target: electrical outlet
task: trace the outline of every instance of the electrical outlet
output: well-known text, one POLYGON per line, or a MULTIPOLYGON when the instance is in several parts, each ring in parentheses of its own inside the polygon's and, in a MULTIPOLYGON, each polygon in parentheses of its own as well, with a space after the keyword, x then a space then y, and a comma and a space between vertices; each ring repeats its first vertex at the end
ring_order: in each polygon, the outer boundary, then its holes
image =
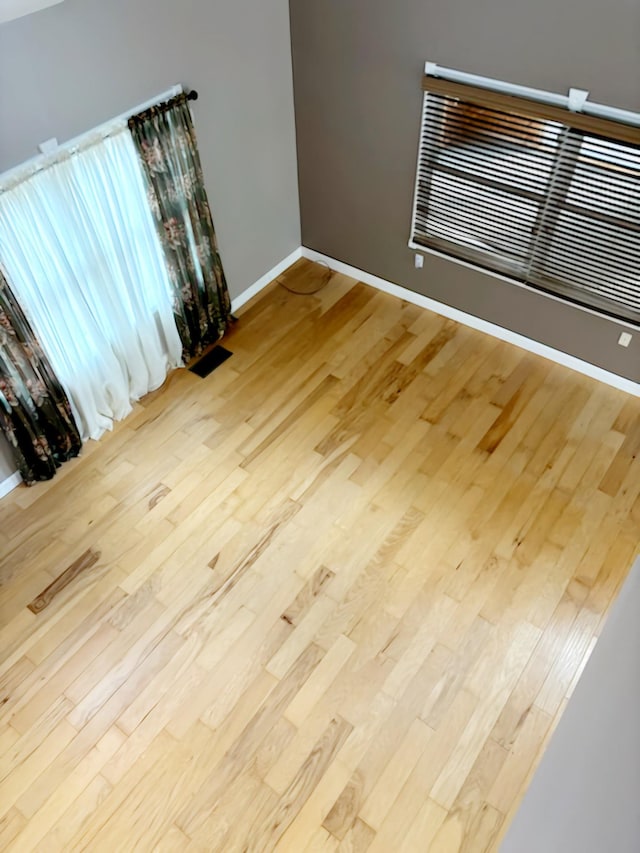
POLYGON ((415 268, 418 269, 422 269, 424 265, 424 258, 421 254, 416 254, 415 257, 415 268))
POLYGON ((629 346, 632 339, 632 334, 628 332, 624 332, 620 334, 618 341, 619 345, 625 348, 629 346))

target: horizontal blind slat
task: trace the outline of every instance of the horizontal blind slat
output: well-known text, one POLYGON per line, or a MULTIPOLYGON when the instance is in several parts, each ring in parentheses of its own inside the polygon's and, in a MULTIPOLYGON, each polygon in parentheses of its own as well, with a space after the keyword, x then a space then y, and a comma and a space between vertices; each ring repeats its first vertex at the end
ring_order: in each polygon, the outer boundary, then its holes
POLYGON ((555 107, 517 96, 504 94, 474 86, 441 79, 424 75, 422 89, 433 95, 458 99, 467 103, 505 113, 546 121, 554 121, 583 132, 602 136, 624 143, 635 145, 640 145, 640 128, 635 126, 580 113, 573 113, 561 107, 555 107))
POLYGON ((416 217, 417 222, 421 225, 426 234, 432 224, 438 224, 443 228, 448 224, 452 227, 465 227, 469 230, 474 230, 481 235, 502 235, 504 240, 520 244, 525 244, 528 248, 533 236, 533 222, 522 217, 511 223, 504 221, 480 221, 468 207, 452 214, 452 208, 441 202, 435 202, 426 210, 419 210, 416 217))
POLYGON ((500 104, 471 98, 467 101, 444 89, 441 94, 427 90, 417 172, 412 239, 416 244, 431 247, 578 302, 619 315, 640 319, 640 146, 606 138, 562 118, 536 110, 510 115, 500 104))

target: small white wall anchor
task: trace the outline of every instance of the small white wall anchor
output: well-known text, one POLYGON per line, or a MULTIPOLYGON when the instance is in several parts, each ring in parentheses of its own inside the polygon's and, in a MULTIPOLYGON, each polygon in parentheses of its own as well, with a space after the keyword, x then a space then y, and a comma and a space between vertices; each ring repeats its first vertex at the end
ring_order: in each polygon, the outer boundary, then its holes
POLYGON ((38 146, 40 153, 44 155, 49 155, 54 153, 58 148, 58 142, 56 138, 52 138, 42 143, 38 146))

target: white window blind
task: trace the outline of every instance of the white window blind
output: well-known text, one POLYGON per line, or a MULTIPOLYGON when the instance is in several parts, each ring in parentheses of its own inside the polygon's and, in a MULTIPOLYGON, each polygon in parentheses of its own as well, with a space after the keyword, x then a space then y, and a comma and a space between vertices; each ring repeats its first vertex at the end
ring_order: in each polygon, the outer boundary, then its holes
POLYGON ((640 322, 640 143, 633 142, 636 131, 626 127, 618 139, 609 135, 616 122, 573 116, 567 111, 532 103, 524 106, 521 99, 484 93, 472 87, 425 78, 425 96, 411 241, 412 246, 434 249, 619 318, 640 322))

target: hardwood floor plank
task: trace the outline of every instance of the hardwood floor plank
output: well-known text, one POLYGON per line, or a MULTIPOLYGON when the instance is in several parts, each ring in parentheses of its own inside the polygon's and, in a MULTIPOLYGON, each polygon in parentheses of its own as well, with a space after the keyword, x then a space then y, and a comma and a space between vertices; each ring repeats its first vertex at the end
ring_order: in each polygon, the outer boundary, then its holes
POLYGON ((273 812, 266 814, 258 825, 250 827, 245 843, 248 849, 267 851, 273 850, 279 841, 285 834, 329 767, 352 730, 352 725, 336 717, 328 726, 291 784, 279 799, 273 812))
POLYGON ((12 843, 16 837, 20 835, 21 831, 27 824, 26 818, 21 814, 17 808, 11 807, 0 820, 0 844, 3 850, 7 850, 11 849, 12 843))
POLYGON ((494 851, 597 640, 609 609, 640 547, 640 400, 302 259, 281 280, 301 291, 327 280, 323 291, 296 297, 274 283, 245 307, 224 343, 235 355, 203 381, 184 370, 172 372, 164 387, 135 404, 132 415, 46 484, 16 490, 0 501, 0 846, 10 851, 155 850, 357 853, 494 851))

